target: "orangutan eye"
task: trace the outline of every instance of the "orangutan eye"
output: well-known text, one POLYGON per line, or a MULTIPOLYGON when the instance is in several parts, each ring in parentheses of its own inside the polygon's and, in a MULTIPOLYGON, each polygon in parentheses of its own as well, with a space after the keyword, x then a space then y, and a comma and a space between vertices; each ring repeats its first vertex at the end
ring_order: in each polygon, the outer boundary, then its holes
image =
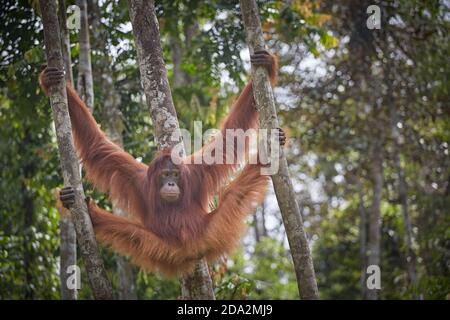
POLYGON ((178 172, 174 172, 174 174, 173 174, 175 178, 178 178, 179 177, 179 173, 178 172))

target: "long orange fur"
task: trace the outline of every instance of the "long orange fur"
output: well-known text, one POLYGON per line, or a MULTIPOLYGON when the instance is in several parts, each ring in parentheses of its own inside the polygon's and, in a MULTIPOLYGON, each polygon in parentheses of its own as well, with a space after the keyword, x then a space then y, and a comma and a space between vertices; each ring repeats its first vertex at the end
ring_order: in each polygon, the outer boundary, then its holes
MULTIPOLYGON (((82 161, 88 179, 99 189, 104 192, 109 192, 110 199, 121 208, 130 214, 129 218, 120 217, 107 212, 90 201, 89 211, 97 238, 103 244, 122 254, 130 257, 133 263, 149 271, 159 271, 166 275, 171 276, 191 271, 196 260, 203 257, 211 261, 224 254, 229 254, 236 248, 245 229, 245 217, 254 211, 256 206, 263 200, 266 192, 268 177, 260 174, 260 166, 247 164, 232 182, 228 183, 231 176, 236 173, 238 165, 218 164, 193 164, 189 162, 209 148, 214 148, 215 141, 208 144, 203 149, 187 158, 184 164, 178 166, 180 173, 181 202, 177 205, 167 205, 159 200, 159 189, 157 183, 157 176, 164 162, 170 155, 169 151, 159 153, 148 166, 139 162, 108 139, 72 86, 68 83, 67 90, 69 108, 76 149, 82 161), (210 212, 209 207, 211 199, 219 191, 219 203, 217 208, 210 212)), ((241 129, 258 128, 258 116, 255 108, 251 80, 244 88, 221 127, 224 139, 226 129, 241 129)), ((269 74, 273 85, 276 77, 277 62, 273 55, 269 74)), ((39 79, 44 92, 48 94, 41 74, 39 79)))

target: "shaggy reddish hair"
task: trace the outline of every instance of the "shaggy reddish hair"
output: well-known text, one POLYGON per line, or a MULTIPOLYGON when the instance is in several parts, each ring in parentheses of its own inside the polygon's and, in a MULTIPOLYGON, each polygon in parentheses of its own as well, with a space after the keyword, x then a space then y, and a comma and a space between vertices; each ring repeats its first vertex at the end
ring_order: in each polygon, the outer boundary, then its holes
MULTIPOLYGON (((108 192, 111 200, 131 216, 125 218, 111 214, 101 209, 92 202, 89 203, 89 212, 98 240, 122 254, 131 257, 132 262, 150 271, 158 270, 169 276, 190 271, 197 259, 204 257, 211 261, 223 254, 228 254, 237 246, 245 228, 245 217, 264 199, 268 178, 260 174, 260 166, 247 164, 231 183, 230 178, 235 175, 238 164, 192 164, 195 157, 202 156, 207 148, 211 148, 225 156, 225 152, 214 147, 226 136, 225 129, 243 129, 258 128, 258 117, 253 98, 252 84, 250 81, 244 89, 221 127, 222 137, 215 140, 177 166, 180 171, 181 198, 176 204, 165 203, 160 200, 158 179, 165 162, 170 159, 170 151, 159 152, 148 166, 137 161, 130 155, 109 140, 99 128, 94 118, 71 85, 67 87, 69 108, 75 144, 88 178, 101 191, 108 192), (214 210, 210 210, 212 199, 219 192, 218 206, 214 210)), ((274 84, 277 67, 276 59, 274 57, 269 73, 274 84)), ((47 94, 48 90, 43 84, 42 73, 39 81, 47 94)))

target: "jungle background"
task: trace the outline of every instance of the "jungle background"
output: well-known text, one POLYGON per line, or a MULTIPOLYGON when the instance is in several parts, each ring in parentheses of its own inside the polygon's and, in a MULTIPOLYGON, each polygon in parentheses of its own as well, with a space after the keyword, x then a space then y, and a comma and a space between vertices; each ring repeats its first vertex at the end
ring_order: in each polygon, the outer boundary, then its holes
MULTIPOLYGON (((280 119, 289 136, 287 153, 291 172, 312 250, 321 299, 363 299, 366 295, 362 274, 366 271, 371 215, 378 212, 381 217, 380 263, 382 284, 380 299, 447 299, 450 293, 450 190, 449 149, 450 130, 449 111, 449 2, 445 0, 428 1, 408 0, 378 1, 338 0, 285 0, 281 1, 258 1, 268 48, 280 58, 279 84, 275 91, 280 119), (373 3, 381 7, 381 29, 367 29, 367 7, 373 3)), ((40 65, 45 62, 42 26, 37 1, 4 0, 0 5, 0 268, 0 299, 59 299, 59 213, 55 206, 54 190, 63 185, 50 106, 37 81, 40 65)), ((220 1, 156 0, 162 46, 180 126, 192 130, 194 120, 202 120, 204 130, 218 126, 232 102, 249 77, 249 59, 238 1, 220 1)), ((148 163, 156 149, 151 121, 144 101, 126 1, 88 1, 94 93, 94 116, 105 130, 120 135, 125 150, 148 163)), ((265 202, 248 221, 248 232, 237 252, 211 266, 216 296, 221 299, 298 299, 298 291, 288 246, 275 196, 270 190, 265 202)), ((135 296, 140 299, 175 299, 181 294, 178 279, 170 280, 132 268, 135 296)), ((110 278, 117 289, 116 255, 107 249, 101 249, 110 278)), ((74 78, 77 82, 78 32, 72 29, 70 36, 74 78)), ((105 208, 112 209, 107 197, 85 182, 85 191, 105 208)), ((84 274, 79 299, 93 298, 84 274)))

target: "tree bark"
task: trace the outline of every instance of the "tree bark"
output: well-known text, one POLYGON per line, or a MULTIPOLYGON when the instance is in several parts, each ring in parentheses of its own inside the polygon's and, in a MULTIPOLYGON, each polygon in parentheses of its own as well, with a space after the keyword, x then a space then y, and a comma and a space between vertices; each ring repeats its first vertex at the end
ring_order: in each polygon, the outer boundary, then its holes
POLYGON ((263 238, 268 236, 265 220, 265 209, 266 211, 265 205, 265 201, 263 201, 260 207, 255 213, 253 216, 253 225, 255 236, 255 241, 256 243, 260 242, 263 238))
POLYGON ((366 279, 367 261, 367 214, 364 202, 362 190, 362 186, 358 184, 359 188, 359 203, 358 210, 360 218, 359 234, 360 246, 361 273, 361 280, 360 278, 361 286, 361 297, 363 300, 366 299, 367 293, 366 279))
MULTIPOLYGON (((100 68, 105 72, 100 79, 101 79, 101 84, 102 92, 107 93, 108 97, 105 99, 103 115, 106 133, 112 142, 123 148, 123 137, 122 133, 124 126, 121 113, 118 107, 120 98, 115 89, 113 83, 112 75, 108 73, 108 68, 100 68)), ((119 280, 118 289, 118 298, 121 300, 136 300, 137 298, 135 284, 135 280, 133 272, 133 266, 122 256, 116 255, 117 272, 119 280)), ((115 215, 126 217, 128 214, 113 203, 112 210, 115 215)))
POLYGON ((268 233, 266 225, 266 205, 264 200, 263 203, 261 205, 261 223, 262 235, 263 237, 267 237, 268 235, 268 233))
POLYGON ((255 214, 253 216, 253 225, 255 237, 255 242, 258 243, 260 242, 261 238, 259 227, 259 220, 257 214, 259 212, 255 212, 255 214))
MULTIPOLYGON (((120 104, 120 96, 115 88, 113 76, 111 68, 111 57, 107 49, 106 39, 108 39, 108 32, 101 23, 102 18, 98 1, 90 1, 88 5, 89 25, 91 25, 92 39, 92 48, 99 53, 94 74, 103 95, 102 117, 103 119, 102 125, 111 141, 123 148, 123 135, 122 133, 124 129, 123 118, 119 108, 120 104)), ((135 277, 131 263, 124 257, 120 255, 116 255, 116 259, 117 273, 119 281, 118 286, 118 300, 136 300, 137 298, 135 283, 135 277)), ((127 213, 122 210, 113 203, 112 208, 113 213, 120 216, 127 216, 127 213)))
MULTIPOLYGON (((369 250, 368 265, 380 266, 380 254, 381 232, 381 203, 383 180, 382 139, 376 135, 375 137, 374 145, 372 149, 371 169, 373 188, 373 197, 370 215, 369 218, 369 250)), ((370 300, 378 300, 378 289, 367 289, 367 298, 370 300)))
POLYGON ((94 96, 92 72, 91 59, 90 53, 91 53, 90 45, 89 32, 88 18, 87 9, 87 4, 86 0, 77 0, 77 4, 80 8, 80 24, 79 41, 80 45, 79 60, 78 76, 77 87, 77 91, 80 97, 87 105, 91 112, 93 111, 94 101, 94 96))
POLYGON ((173 77, 172 88, 174 89, 182 87, 188 84, 193 81, 192 77, 182 70, 182 59, 186 48, 189 48, 190 50, 194 50, 192 42, 193 37, 198 33, 199 29, 199 25, 197 21, 193 21, 188 25, 184 25, 182 34, 170 35, 169 42, 170 49, 173 66, 173 77), (181 40, 184 36, 184 41, 181 40))
POLYGON ((58 16, 61 35, 61 46, 64 65, 64 69, 66 73, 66 81, 70 81, 73 85, 73 79, 72 62, 71 57, 70 40, 70 36, 69 31, 67 27, 67 14, 66 10, 65 1, 61 0, 62 1, 58 1, 58 16))
MULTIPOLYGON (((398 196, 402 210, 402 213, 404 222, 406 249, 406 262, 409 281, 412 286, 415 286, 417 282, 416 255, 413 248, 413 232, 409 214, 408 193, 408 186, 406 180, 404 171, 401 164, 400 155, 401 150, 400 141, 400 135, 397 128, 398 119, 397 118, 396 104, 391 106, 390 116, 391 118, 391 122, 393 145, 393 154, 394 166, 398 176, 398 196)), ((391 94, 390 100, 393 101, 393 93, 389 89, 390 96, 391 94)), ((420 295, 414 295, 414 298, 420 298, 420 295)), ((390 74, 389 70, 388 74, 390 74)))
POLYGON ((171 36, 170 40, 170 44, 171 54, 173 65, 173 87, 174 89, 180 87, 184 85, 186 81, 185 74, 182 69, 182 49, 179 38, 174 36, 171 36))
MULTIPOLYGON (((69 266, 76 265, 77 261, 76 242, 76 234, 74 225, 70 216, 60 212, 60 271, 61 293, 61 300, 77 300, 77 289, 69 289, 67 285, 67 281, 70 275, 67 271, 69 266)), ((71 55, 69 30, 68 32, 66 21, 67 20, 66 13, 65 1, 62 0, 58 2, 58 14, 61 36, 61 46, 64 65, 64 69, 66 73, 66 81, 73 83, 73 77, 71 55)))
MULTIPOLYGON (((167 73, 164 62, 160 40, 159 27, 155 12, 154 1, 136 0, 128 0, 129 11, 137 50, 137 54, 141 76, 141 80, 147 102, 155 130, 155 136, 157 140, 158 146, 160 150, 171 148, 180 142, 180 140, 171 138, 173 133, 179 131, 179 125, 167 77, 167 73)), ((215 299, 212 283, 207 264, 205 260, 201 260, 196 264, 194 272, 188 276, 184 276, 182 280, 182 294, 184 299, 215 299)), ((181 137, 177 133, 176 137, 181 137)))
MULTIPOLYGON (((272 175, 272 179, 286 231, 294 264, 300 296, 303 299, 318 299, 318 291, 312 259, 306 234, 290 176, 286 157, 281 149, 279 160, 279 168, 278 172, 272 175)), ((261 67, 256 68, 252 66, 252 71, 254 95, 257 107, 260 113, 260 128, 275 129, 279 127, 274 97, 271 85, 268 78, 267 71, 261 67)), ((265 47, 257 5, 255 0, 240 0, 241 11, 244 22, 249 49, 251 54, 256 50, 264 49, 265 47)))
MULTIPOLYGON (((120 256, 116 256, 117 271, 119 280, 118 287, 118 299, 123 300, 137 300, 134 271, 133 269, 133 265, 127 261, 124 257, 120 256)), ((116 212, 113 214, 118 214, 116 212)))
MULTIPOLYGON (((85 197, 83 187, 81 181, 77 156, 75 152, 73 141, 71 124, 68 111, 66 87, 64 78, 57 84, 50 87, 50 100, 52 108, 62 171, 65 185, 74 187, 75 193, 75 203, 70 209, 74 223, 81 254, 85 262, 86 269, 93 294, 96 299, 113 299, 112 288, 106 273, 99 251, 85 201, 85 197)), ((39 0, 42 16, 44 31, 44 37, 48 66, 62 69, 63 65, 60 36, 56 6, 56 2, 51 0, 39 0)))
POLYGON ((155 130, 157 142, 160 149, 167 149, 178 143, 178 140, 172 141, 171 137, 173 132, 179 130, 178 120, 176 114, 169 85, 161 47, 158 22, 154 10, 154 1, 130 0, 128 2, 129 10, 137 52, 139 67, 141 75, 141 81, 155 130))
POLYGON ((416 257, 413 247, 413 233, 409 213, 407 186, 405 175, 402 167, 400 161, 400 157, 398 153, 398 149, 396 148, 394 157, 395 165, 397 171, 398 177, 398 189, 399 199, 401 204, 404 223, 406 244, 407 248, 406 261, 408 268, 408 275, 410 284, 414 286, 417 282, 416 257))
MULTIPOLYGON (((100 68, 103 72, 100 83, 103 92, 108 94, 105 100, 103 114, 105 132, 112 141, 123 149, 123 137, 122 133, 124 126, 122 119, 122 115, 119 109, 120 96, 117 93, 114 87, 112 76, 108 71, 108 68, 100 68)), ((118 289, 118 298, 121 300, 137 300, 135 281, 133 270, 133 266, 123 256, 117 255, 116 257, 117 271, 119 280, 118 289)), ((113 203, 112 210, 115 215, 126 217, 128 214, 113 203)))
MULTIPOLYGON (((36 165, 31 159, 22 164, 21 173, 21 189, 23 221, 22 239, 23 267, 25 286, 23 294, 24 299, 32 300, 35 299, 35 291, 33 285, 34 279, 32 265, 35 260, 35 256, 34 251, 30 244, 33 238, 33 227, 35 219, 35 208, 33 192, 28 183, 36 174, 36 165)), ((25 128, 24 137, 19 146, 19 151, 22 156, 25 155, 33 144, 33 140, 29 128, 25 128)))

